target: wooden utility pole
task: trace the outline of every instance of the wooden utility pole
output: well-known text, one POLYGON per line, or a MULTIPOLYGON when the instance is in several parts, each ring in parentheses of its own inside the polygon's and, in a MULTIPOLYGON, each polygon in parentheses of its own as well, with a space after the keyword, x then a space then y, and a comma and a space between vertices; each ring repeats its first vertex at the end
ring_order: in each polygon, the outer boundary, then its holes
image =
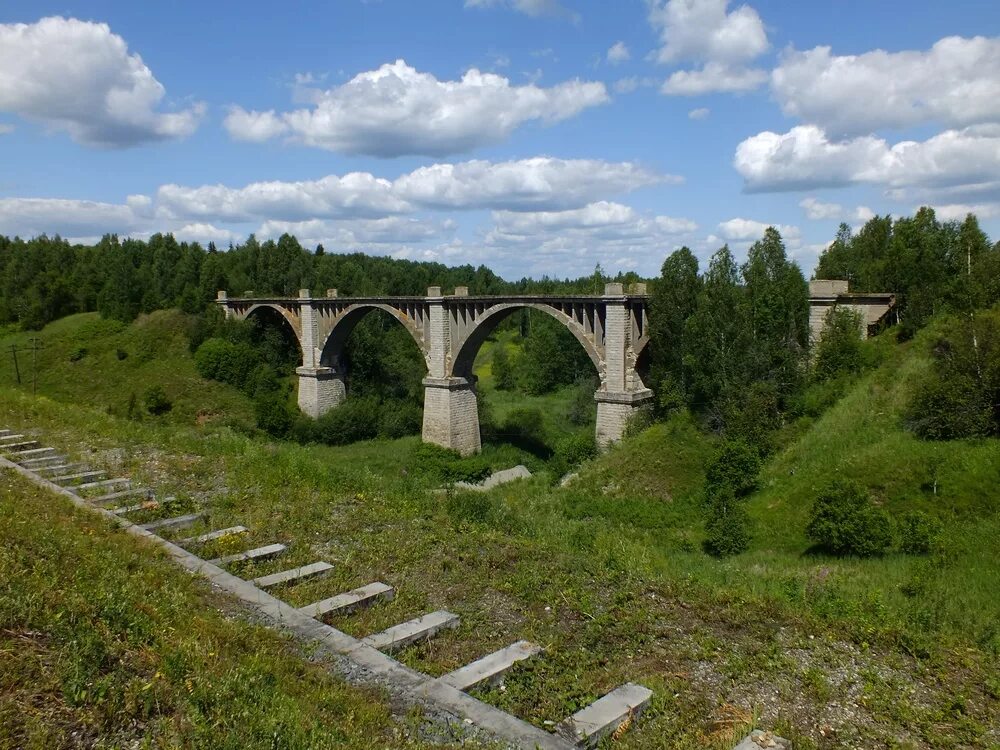
POLYGON ((39 348, 41 348, 39 340, 36 336, 30 339, 32 345, 31 349, 32 353, 32 392, 33 396, 36 395, 37 387, 37 352, 39 348))
POLYGON ((16 345, 12 343, 10 347, 15 371, 17 384, 20 385, 21 383, 21 378, 18 365, 16 345))

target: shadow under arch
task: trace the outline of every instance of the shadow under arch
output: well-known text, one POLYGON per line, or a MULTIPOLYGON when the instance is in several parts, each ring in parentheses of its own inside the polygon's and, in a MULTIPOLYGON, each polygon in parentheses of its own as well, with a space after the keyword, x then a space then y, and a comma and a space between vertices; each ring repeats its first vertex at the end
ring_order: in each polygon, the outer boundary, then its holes
POLYGON ((426 371, 427 345, 421 333, 404 314, 388 304, 372 303, 366 303, 353 306, 336 318, 325 340, 321 342, 319 364, 324 367, 331 367, 341 372, 344 362, 343 356, 348 339, 359 323, 367 316, 376 311, 382 311, 395 320, 409 333, 424 360, 424 366, 426 371))
POLYGON ((301 325, 299 319, 286 309, 280 306, 268 304, 256 304, 249 309, 243 318, 247 322, 261 329, 272 327, 281 331, 289 344, 294 340, 294 347, 301 362, 303 354, 301 335, 301 325))
POLYGON ((483 344, 502 322, 516 312, 526 309, 538 310, 548 315, 559 322, 569 330, 583 347, 594 366, 599 378, 603 378, 603 361, 600 351, 579 325, 568 316, 548 305, 531 302, 512 302, 497 304, 486 310, 475 326, 461 342, 451 366, 451 375, 474 382, 473 368, 476 357, 483 344))

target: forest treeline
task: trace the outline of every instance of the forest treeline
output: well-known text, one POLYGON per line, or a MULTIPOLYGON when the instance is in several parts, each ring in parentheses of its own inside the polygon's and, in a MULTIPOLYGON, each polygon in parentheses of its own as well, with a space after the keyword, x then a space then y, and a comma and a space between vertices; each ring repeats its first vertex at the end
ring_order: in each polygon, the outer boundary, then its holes
MULTIPOLYGON (((606 280, 601 273, 573 280, 539 279, 504 280, 485 266, 451 266, 356 253, 344 254, 327 253, 321 245, 311 252, 290 235, 261 242, 252 235, 244 242, 220 252, 211 242, 206 248, 197 243, 179 242, 170 234, 155 234, 147 241, 107 235, 94 245, 72 244, 58 237, 41 236, 27 240, 0 236, 0 323, 16 323, 33 330, 68 314, 97 311, 104 316, 128 322, 140 314, 173 307, 200 314, 221 289, 236 295, 249 291, 262 295, 296 296, 303 287, 322 293, 333 287, 342 295, 422 295, 433 284, 446 290, 467 285, 471 294, 554 293, 601 293, 606 280)), ((620 274, 614 279, 629 284, 640 279, 635 273, 620 274)))

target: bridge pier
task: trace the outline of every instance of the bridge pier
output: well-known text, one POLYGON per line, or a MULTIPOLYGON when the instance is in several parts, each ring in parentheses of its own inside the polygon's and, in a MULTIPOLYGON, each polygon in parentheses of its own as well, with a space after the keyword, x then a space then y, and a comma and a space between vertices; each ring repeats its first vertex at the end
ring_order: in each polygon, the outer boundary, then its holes
POLYGON ((480 428, 474 383, 463 377, 427 377, 422 381, 425 389, 423 417, 422 440, 454 450, 463 455, 478 453, 481 449, 480 428))
POLYGON ((303 367, 295 369, 298 376, 298 406, 303 413, 314 418, 318 418, 344 401, 346 397, 346 389, 343 376, 331 367, 303 367))
POLYGON ((613 443, 621 440, 624 436, 629 419, 633 417, 643 405, 647 404, 653 397, 652 390, 645 389, 635 392, 611 392, 599 389, 595 394, 595 399, 597 403, 596 442, 599 449, 604 450, 613 443))

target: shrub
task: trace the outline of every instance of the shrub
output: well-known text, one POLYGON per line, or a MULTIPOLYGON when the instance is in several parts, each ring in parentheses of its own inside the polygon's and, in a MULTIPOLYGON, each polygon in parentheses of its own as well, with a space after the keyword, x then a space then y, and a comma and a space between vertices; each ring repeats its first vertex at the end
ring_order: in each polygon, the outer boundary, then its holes
POLYGON ((200 345, 195 354, 195 367, 202 377, 227 383, 247 392, 251 392, 251 374, 261 361, 260 356, 253 347, 245 343, 234 343, 217 338, 210 338, 200 345))
POLYGON ((426 475, 441 483, 451 483, 459 481, 472 482, 478 482, 490 475, 492 470, 488 461, 480 455, 462 457, 458 452, 428 443, 422 443, 415 452, 416 468, 418 472, 426 475))
POLYGON ((594 397, 597 385, 593 377, 579 377, 575 383, 571 400, 567 411, 566 418, 572 425, 581 426, 592 424, 596 416, 596 403, 594 397))
POLYGON ((873 505, 866 491, 854 482, 839 480, 829 486, 814 502, 806 531, 808 537, 822 549, 835 555, 856 555, 860 557, 882 556, 892 544, 891 522, 887 513, 873 505))
POLYGON ((667 416, 685 407, 686 405, 686 400, 683 388, 674 376, 667 374, 660 382, 659 386, 656 390, 657 402, 657 409, 661 415, 667 416))
POLYGON ((128 358, 128 352, 120 348, 116 348, 116 356, 119 361, 122 361, 128 358))
POLYGON ((546 434, 543 414, 538 408, 519 408, 510 412, 499 429, 499 436, 506 441, 516 446, 533 453, 548 458, 552 452, 546 442, 546 434))
POLYGON ((851 307, 833 307, 826 315, 824 327, 817 345, 814 366, 814 374, 817 380, 824 381, 843 375, 860 371, 863 365, 862 342, 861 338, 863 321, 861 314, 851 307))
POLYGON ((627 419, 624 430, 624 438, 630 438, 636 436, 654 424, 655 420, 655 413, 652 405, 643 405, 634 411, 627 419))
POLYGON ((88 353, 88 348, 81 346, 77 346, 70 352, 69 359, 70 362, 77 362, 83 359, 88 353))
POLYGON ((724 492, 726 488, 730 489, 735 497, 743 497, 749 494, 756 488, 758 476, 761 466, 761 459, 758 453, 744 441, 736 439, 725 441, 716 452, 706 470, 706 483, 710 497, 724 492))
POLYGON ((316 437, 319 441, 332 445, 340 445, 367 439, 372 439, 378 437, 379 412, 379 400, 373 397, 353 397, 347 399, 336 408, 332 409, 315 421, 316 437))
POLYGON ((954 374, 947 378, 936 374, 929 377, 917 390, 907 410, 907 421, 913 431, 924 439, 940 440, 986 436, 994 430, 992 409, 982 390, 973 378, 964 375, 954 374))
POLYGON ((782 426, 783 418, 777 389, 773 383, 759 381, 745 388, 741 388, 730 394, 721 403, 721 415, 726 439, 740 441, 753 448, 762 456, 766 455, 771 451, 774 433, 782 426))
POLYGON ((293 417, 281 396, 272 392, 262 394, 255 398, 254 405, 257 426, 274 437, 285 437, 291 428, 293 417))
POLYGON ((593 432, 588 430, 572 434, 559 440, 556 444, 550 467, 554 474, 561 476, 575 467, 597 455, 597 448, 593 432))
POLYGON ((494 348, 492 360, 492 370, 494 386, 497 390, 512 390, 515 386, 516 382, 514 368, 511 363, 505 344, 501 341, 498 341, 494 348))
POLYGON ((162 415, 168 412, 172 409, 173 405, 161 386, 153 386, 145 391, 143 398, 143 403, 147 411, 154 416, 162 415))
POLYGON ((251 395, 256 397, 271 394, 275 394, 281 390, 281 382, 275 368, 267 363, 260 363, 251 372, 246 385, 246 391, 251 395))
POLYGON ((942 526, 939 520, 921 511, 915 511, 906 514, 900 518, 898 529, 900 551, 910 554, 927 554, 931 551, 941 532, 942 526))
POLYGON ((743 505, 735 496, 729 487, 713 497, 705 527, 706 535, 704 547, 707 552, 717 557, 732 556, 746 551, 750 546, 752 523, 750 517, 743 505))
POLYGON ((422 426, 422 410, 420 406, 410 401, 390 399, 383 402, 380 407, 379 429, 379 435, 385 438, 394 439, 414 434, 419 434, 422 426))

